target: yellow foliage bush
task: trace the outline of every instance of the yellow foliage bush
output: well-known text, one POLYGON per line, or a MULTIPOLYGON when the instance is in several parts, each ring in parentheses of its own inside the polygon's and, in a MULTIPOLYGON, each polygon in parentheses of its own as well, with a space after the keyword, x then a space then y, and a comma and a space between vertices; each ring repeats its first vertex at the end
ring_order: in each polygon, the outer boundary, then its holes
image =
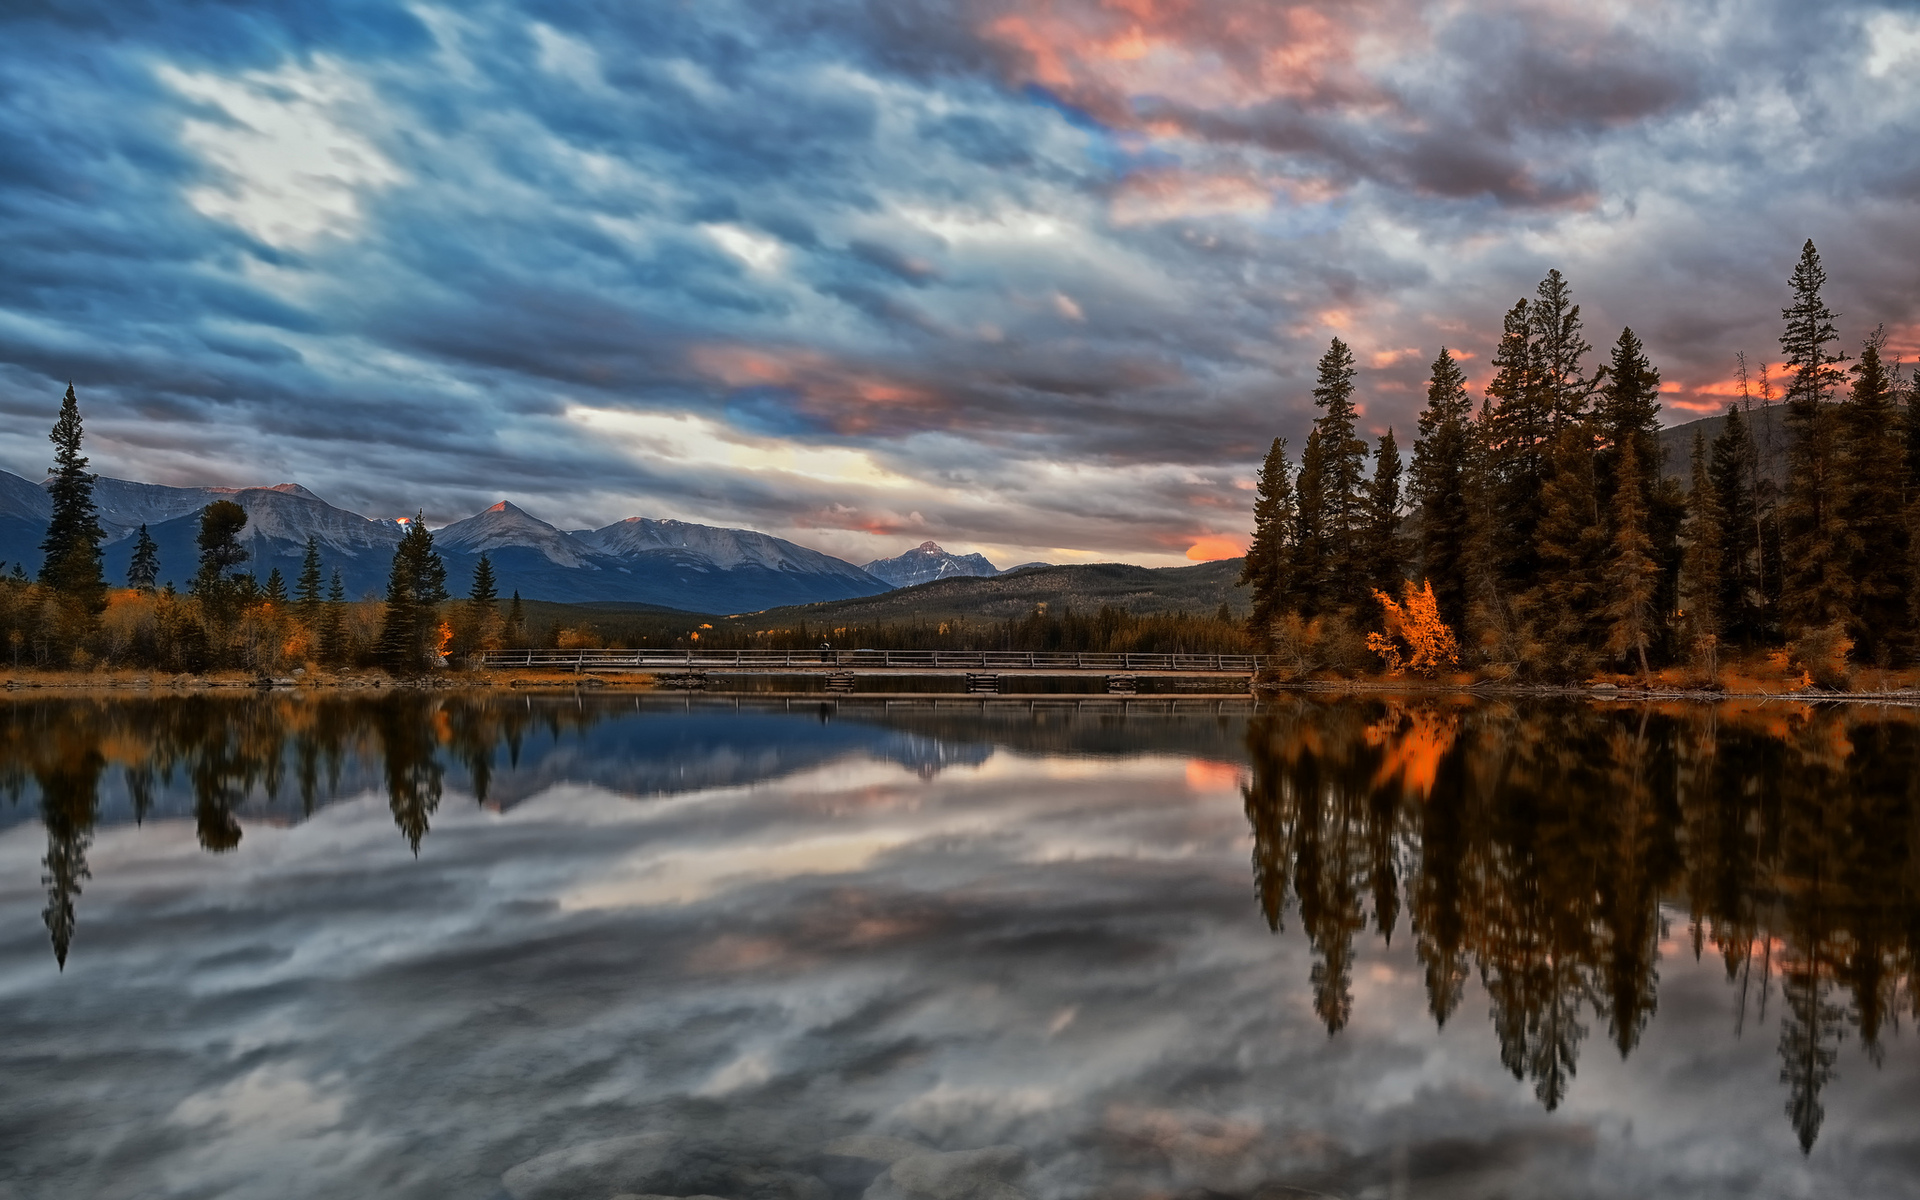
POLYGON ((1404 585, 1402 603, 1382 592, 1373 592, 1383 609, 1385 631, 1366 635, 1367 648, 1383 659, 1388 674, 1397 675, 1409 670, 1429 679, 1458 664, 1458 644, 1455 634, 1440 617, 1431 584, 1427 582, 1417 591, 1410 582, 1404 585))

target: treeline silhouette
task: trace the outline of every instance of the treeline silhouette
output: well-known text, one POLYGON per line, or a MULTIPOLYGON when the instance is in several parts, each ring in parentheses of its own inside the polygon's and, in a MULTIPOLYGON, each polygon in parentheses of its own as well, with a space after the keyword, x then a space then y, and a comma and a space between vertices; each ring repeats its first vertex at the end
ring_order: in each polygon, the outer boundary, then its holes
POLYGON ((1715 954, 1738 992, 1737 1023, 1777 1006, 1786 1112, 1805 1150, 1811 1148, 1825 1116, 1820 1093, 1835 1075, 1838 1043, 1850 1034, 1875 1064, 1901 1011, 1920 1019, 1920 713, 1863 707, 1614 707, 1312 702, 1301 698, 1264 710, 1249 730, 1252 778, 1245 790, 1257 900, 1274 930, 1296 920, 1313 948, 1312 1003, 1331 1033, 1351 1016, 1354 942, 1369 930, 1384 941, 1407 928, 1422 968, 1431 1016, 1442 1025, 1459 1011, 1470 975, 1482 983, 1503 1062, 1551 1111, 1568 1096, 1584 1041, 1597 1028, 1623 1057, 1633 1051, 1657 1008, 1660 948, 1676 920, 1693 955, 1715 954))
POLYGON ((1610 667, 1640 672, 1683 663, 1714 683, 1725 650, 1781 650, 1786 664, 1821 686, 1845 687, 1848 664, 1901 668, 1913 661, 1920 621, 1915 529, 1920 523, 1920 373, 1904 379, 1877 329, 1851 361, 1837 352, 1836 316, 1820 297, 1826 276, 1810 240, 1793 271, 1780 339, 1785 375, 1778 381, 1790 446, 1784 487, 1767 478, 1753 436, 1754 406, 1774 403, 1776 382, 1764 364, 1754 379, 1739 359, 1739 398, 1712 444, 1696 433, 1686 490, 1662 468, 1659 373, 1631 328, 1622 330, 1605 361, 1590 369, 1580 310, 1557 269, 1506 314, 1485 395, 1476 409, 1458 360, 1444 347, 1433 362, 1406 485, 1392 430, 1380 438, 1367 475, 1368 444, 1356 435, 1355 359, 1338 338, 1320 361, 1313 397, 1320 411, 1295 466, 1284 439, 1274 440, 1257 481, 1253 536, 1242 578, 1254 596, 1249 631, 1295 672, 1378 668, 1362 636, 1382 626, 1382 600, 1430 588, 1439 618, 1459 637, 1459 667, 1564 682, 1610 667))
POLYGON ((721 625, 688 630, 683 626, 660 628, 657 618, 648 620, 652 628, 621 629, 618 618, 549 628, 544 643, 558 648, 670 648, 814 650, 825 644, 836 648, 1041 651, 1109 653, 1246 654, 1254 647, 1244 625, 1223 605, 1216 612, 1200 614, 1178 612, 1138 614, 1111 604, 1089 611, 1041 603, 1023 615, 998 620, 964 619, 847 624, 811 623, 803 619, 784 629, 754 630, 721 625))
POLYGON ((45 920, 57 959, 63 968, 76 927, 76 900, 90 875, 87 854, 111 773, 118 773, 137 820, 147 816, 157 789, 183 785, 191 790, 199 843, 211 853, 238 847, 244 835, 237 813, 250 799, 295 796, 306 814, 339 790, 341 771, 349 764, 377 764, 397 827, 416 854, 438 807, 448 765, 463 767, 476 800, 487 801, 496 757, 501 750, 517 765, 524 740, 538 731, 554 738, 605 719, 608 712, 588 706, 504 704, 461 693, 435 695, 399 689, 370 697, 182 696, 18 702, 0 705, 0 793, 14 803, 36 793, 47 835, 45 920))

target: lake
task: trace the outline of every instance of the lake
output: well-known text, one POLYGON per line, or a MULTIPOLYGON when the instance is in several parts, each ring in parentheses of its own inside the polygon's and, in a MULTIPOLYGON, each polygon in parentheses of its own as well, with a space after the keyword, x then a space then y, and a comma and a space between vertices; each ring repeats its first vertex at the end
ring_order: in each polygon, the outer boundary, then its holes
POLYGON ((1080 1197, 1920 1197, 1920 715, 1905 707, 1300 698, 1296 700, 820 702, 687 697, 404 692, 320 697, 277 694, 0 700, 0 1197, 450 1197, 476 1200, 692 1196, 745 1200, 1003 1200, 1080 1197))

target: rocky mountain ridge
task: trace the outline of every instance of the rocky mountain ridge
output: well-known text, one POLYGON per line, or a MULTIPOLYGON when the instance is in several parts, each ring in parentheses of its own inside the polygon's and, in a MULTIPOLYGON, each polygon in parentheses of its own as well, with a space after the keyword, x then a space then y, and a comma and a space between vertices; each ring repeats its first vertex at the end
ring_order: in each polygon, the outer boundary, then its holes
MULTIPOLYGON (((436 531, 435 542, 448 566, 450 589, 461 594, 480 554, 489 555, 502 596, 517 591, 526 599, 569 603, 619 601, 711 613, 743 612, 877 594, 890 585, 837 558, 762 533, 635 517, 597 530, 565 532, 506 501, 436 531)), ((232 499, 250 514, 242 542, 249 552, 248 568, 263 579, 276 566, 290 585, 298 575, 308 537, 316 540, 326 572, 338 571, 350 597, 383 592, 394 546, 405 533, 402 521, 369 518, 329 504, 300 485, 288 483, 267 487, 175 487, 100 477, 95 480, 95 498, 107 536, 104 561, 109 580, 124 579, 138 527, 144 523, 159 549, 162 581, 184 587, 199 557, 196 543, 200 510, 213 500, 232 499)), ((44 487, 0 471, 0 560, 33 574, 39 566, 50 506, 44 487)))
POLYGON ((864 565, 863 570, 897 588, 906 587, 957 577, 994 577, 1002 572, 981 554, 955 555, 946 551, 934 541, 929 540, 893 558, 874 560, 864 565))

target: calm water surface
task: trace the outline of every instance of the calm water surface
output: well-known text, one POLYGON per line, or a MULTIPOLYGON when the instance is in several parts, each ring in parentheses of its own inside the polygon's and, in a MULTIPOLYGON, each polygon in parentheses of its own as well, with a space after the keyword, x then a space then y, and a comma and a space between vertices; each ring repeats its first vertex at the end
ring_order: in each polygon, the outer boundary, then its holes
POLYGON ((1920 722, 1910 710, 1342 702, 1170 705, 735 706, 710 700, 411 696, 364 700, 275 697, 6 701, 0 713, 0 1197, 511 1197, 716 1196, 731 1200, 1012 1200, 1016 1197, 1920 1197, 1920 1040, 1913 1034, 1920 935, 1920 722))

